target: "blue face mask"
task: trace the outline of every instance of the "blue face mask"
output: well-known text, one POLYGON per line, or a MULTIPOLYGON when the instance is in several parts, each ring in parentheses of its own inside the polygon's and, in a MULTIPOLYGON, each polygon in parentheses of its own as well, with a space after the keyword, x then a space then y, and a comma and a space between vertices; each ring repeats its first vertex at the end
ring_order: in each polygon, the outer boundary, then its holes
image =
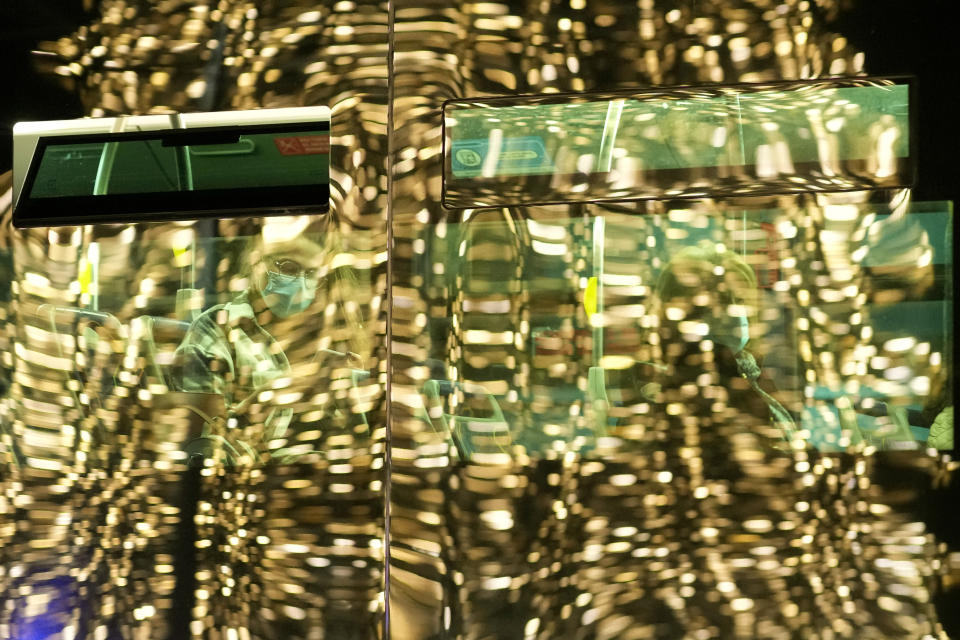
POLYGON ((727 325, 720 331, 711 336, 714 342, 725 345, 732 350, 734 354, 741 352, 745 347, 749 340, 749 325, 745 316, 730 317, 722 324, 727 325))
POLYGON ((315 297, 316 283, 308 283, 303 275, 297 276, 280 274, 272 271, 267 271, 268 282, 263 290, 263 298, 271 312, 279 317, 288 317, 304 310, 311 304, 315 297))

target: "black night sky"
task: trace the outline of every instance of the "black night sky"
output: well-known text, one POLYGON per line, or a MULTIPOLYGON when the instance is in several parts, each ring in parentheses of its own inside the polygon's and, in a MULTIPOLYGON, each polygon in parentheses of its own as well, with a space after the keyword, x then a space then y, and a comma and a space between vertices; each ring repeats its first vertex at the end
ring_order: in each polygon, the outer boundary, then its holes
POLYGON ((0 4, 0 61, 4 70, 4 82, 6 86, 0 93, 0 174, 9 170, 12 164, 12 143, 11 130, 14 123, 21 120, 63 119, 83 116, 82 108, 75 96, 58 86, 57 82, 35 73, 30 53, 38 42, 55 39, 70 34, 80 25, 95 18, 95 13, 85 11, 82 0, 3 0, 0 4))

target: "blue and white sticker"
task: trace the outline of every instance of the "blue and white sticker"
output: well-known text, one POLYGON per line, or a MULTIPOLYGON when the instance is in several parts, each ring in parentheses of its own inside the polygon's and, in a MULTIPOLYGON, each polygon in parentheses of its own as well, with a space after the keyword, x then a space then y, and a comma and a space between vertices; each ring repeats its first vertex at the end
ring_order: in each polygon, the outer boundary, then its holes
POLYGON ((490 156, 491 150, 489 138, 458 140, 454 140, 451 149, 451 163, 453 175, 458 178, 485 177, 499 177, 516 175, 544 174, 553 172, 554 166, 548 155, 542 138, 538 136, 506 137, 498 146, 496 159, 492 160, 490 156), (488 165, 495 162, 495 166, 488 165))

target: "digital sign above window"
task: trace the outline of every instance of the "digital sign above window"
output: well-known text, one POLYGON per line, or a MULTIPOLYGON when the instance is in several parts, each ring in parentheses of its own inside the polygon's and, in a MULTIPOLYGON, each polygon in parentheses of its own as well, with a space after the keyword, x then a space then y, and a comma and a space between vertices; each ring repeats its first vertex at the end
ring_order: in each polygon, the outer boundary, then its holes
POLYGON ((329 109, 313 107, 254 111, 21 123, 15 129, 15 152, 18 170, 14 225, 22 227, 142 222, 161 220, 282 214, 298 211, 321 213, 329 209, 329 109))
POLYGON ((724 86, 676 87, 625 93, 526 96, 448 101, 444 106, 444 159, 443 204, 449 208, 461 208, 636 199, 713 198, 909 187, 914 181, 916 134, 911 121, 912 80, 900 78, 853 78, 724 86))

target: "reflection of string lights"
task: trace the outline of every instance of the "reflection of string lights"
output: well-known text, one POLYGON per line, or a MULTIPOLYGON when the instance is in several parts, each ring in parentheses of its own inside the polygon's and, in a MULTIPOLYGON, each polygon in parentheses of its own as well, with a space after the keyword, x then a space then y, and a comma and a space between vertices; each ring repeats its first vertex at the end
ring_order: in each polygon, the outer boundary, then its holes
MULTIPOLYGON (((2 390, 0 446, 0 598, 12 606, 0 613, 0 636, 25 637, 41 627, 58 637, 123 635, 163 638, 176 628, 200 638, 306 638, 326 626, 331 637, 348 627, 363 637, 374 637, 382 612, 384 443, 382 386, 355 376, 356 359, 344 362, 328 353, 363 351, 363 366, 379 370, 369 350, 353 348, 357 328, 342 317, 362 317, 373 327, 384 297, 385 235, 353 231, 347 256, 333 267, 358 274, 348 299, 323 301, 322 322, 283 328, 282 346, 294 365, 296 391, 274 390, 253 402, 239 437, 261 442, 257 427, 279 403, 293 408, 297 417, 283 437, 263 444, 264 449, 285 454, 282 460, 207 466, 200 471, 193 543, 183 534, 190 511, 183 446, 199 420, 170 394, 162 372, 181 336, 163 334, 161 325, 132 321, 129 341, 115 340, 96 324, 79 334, 69 318, 55 328, 33 319, 38 305, 78 305, 77 254, 96 241, 100 249, 99 306, 122 320, 171 315, 177 291, 190 279, 180 271, 218 256, 204 277, 223 300, 247 286, 235 240, 260 231, 260 220, 219 221, 221 241, 215 251, 202 225, 34 230, 13 238, 14 305, 0 304, 0 348, 18 383, 2 390), (321 345, 328 355, 317 359, 317 324, 327 327, 321 345), (193 565, 183 559, 188 544, 194 544, 193 565), (26 273, 43 274, 45 282, 28 282, 26 273), (21 460, 20 471, 9 476, 12 458, 21 460), (64 383, 76 391, 76 401, 64 395, 64 383), (66 357, 53 358, 58 342, 66 357), (155 352, 145 347, 152 331, 155 352)), ((54 45, 64 60, 58 73, 74 78, 91 115, 325 104, 339 112, 331 134, 331 207, 342 227, 383 228, 386 154, 386 12, 375 3, 340 2, 321 10, 302 2, 274 10, 254 2, 223 2, 210 8, 188 4, 141 7, 122 0, 102 2, 102 19, 54 45)))
MULTIPOLYGON (((865 216, 872 207, 802 197, 777 199, 771 219, 779 261, 770 288, 776 308, 794 311, 801 375, 783 403, 794 409, 810 405, 819 421, 799 434, 809 440, 821 428, 851 455, 819 453, 800 441, 781 446, 762 412, 742 409, 746 390, 725 379, 720 343, 701 337, 704 320, 655 313, 656 278, 677 248, 701 236, 771 257, 770 239, 712 225, 724 208, 714 203, 628 205, 619 217, 608 207, 586 206, 587 214, 608 213, 603 312, 592 323, 607 330, 603 365, 621 376, 603 416, 586 402, 592 346, 579 293, 589 274, 592 226, 567 206, 447 214, 439 208, 439 100, 462 95, 595 90, 653 84, 752 81, 860 73, 864 59, 841 37, 822 31, 811 3, 698 3, 664 12, 655 2, 572 1, 532 3, 521 11, 505 3, 396 7, 394 217, 392 490, 393 638, 520 635, 531 638, 657 636, 750 637, 910 635, 938 632, 929 594, 945 555, 923 528, 889 502, 873 468, 876 443, 851 442, 850 406, 836 411, 816 396, 818 381, 855 393, 865 381, 900 397, 930 389, 947 364, 929 342, 873 335, 869 307, 931 287, 933 249, 862 265, 879 238, 908 236, 865 216), (514 431, 510 443, 491 431, 496 450, 467 461, 443 432, 443 406, 427 406, 420 390, 427 379, 461 380, 494 394, 514 431), (677 377, 632 388, 628 374, 677 377), (694 341, 660 339, 675 321, 694 341), (851 260, 849 239, 873 239, 851 260)), ((118 317, 162 311, 182 280, 169 248, 181 246, 183 229, 129 227, 114 239, 90 230, 26 234, 14 250, 16 307, 0 306, 0 348, 11 357, 15 384, 0 407, 0 459, 26 456, 26 472, 0 476, 0 593, 16 593, 28 626, 46 616, 96 636, 114 628, 162 638, 180 570, 175 557, 183 450, 169 445, 191 426, 184 408, 165 405, 162 380, 139 386, 144 353, 106 333, 65 342, 66 358, 50 359, 64 336, 25 319, 41 304, 75 299, 76 252, 96 241, 102 253, 101 309, 116 300, 118 317), (78 400, 63 397, 63 376, 80 368, 94 374, 69 382, 78 400), (139 292, 135 310, 122 304, 129 291, 139 292)), ((90 110, 105 113, 268 106, 315 102, 335 107, 331 168, 334 208, 342 220, 380 231, 361 239, 352 265, 384 280, 387 16, 383 4, 347 1, 320 8, 301 1, 273 15, 252 1, 222 2, 216 7, 142 8, 112 0, 80 40, 60 42, 64 74, 77 75, 90 110)), ((269 448, 302 451, 299 463, 226 467, 211 460, 200 472, 191 632, 195 637, 308 638, 312 632, 370 637, 382 608, 385 435, 382 422, 328 433, 325 388, 288 396, 304 423, 269 448)), ((852 126, 855 115, 838 102, 814 106, 824 141, 852 126)), ((329 388, 373 410, 383 400, 380 389, 341 384, 329 388)), ((246 287, 229 256, 214 268, 222 292, 246 287)), ((769 174, 791 173, 774 130, 769 128, 769 174)), ((477 393, 450 396, 450 409, 482 414, 488 402, 477 393)), ((380 283, 358 303, 372 319, 389 303, 380 283)), ((290 327, 287 353, 314 349, 303 327, 290 327)), ((300 372, 305 379, 347 378, 322 362, 300 372)), ((876 176, 889 170, 890 140, 876 146, 876 176)), ((822 180, 843 181, 841 167, 826 153, 822 180)), ((949 466, 917 451, 910 461, 927 470, 949 466)), ((253 231, 238 221, 222 223, 224 236, 245 236, 253 231)), ((781 96, 751 108, 772 120, 781 96)), ((705 294, 691 300, 698 311, 714 308, 705 294)), ((836 12, 838 3, 819 0, 819 11, 836 12)), ((766 308, 758 323, 777 323, 766 308)))
POLYGON ((914 160, 909 152, 908 85, 891 80, 848 79, 778 85, 763 83, 748 87, 648 89, 631 94, 589 94, 561 99, 539 96, 512 99, 494 98, 486 103, 473 99, 445 104, 444 129, 450 159, 444 174, 444 204, 454 207, 656 198, 667 196, 688 198, 775 195, 811 191, 842 191, 901 187, 909 183, 914 160), (461 162, 463 153, 478 155, 475 164, 461 162), (476 143, 489 136, 485 146, 476 143), (891 112, 904 113, 898 120, 891 112))
MULTIPOLYGON (((597 90, 706 82, 758 81, 859 74, 864 60, 842 37, 824 32, 811 3, 772 3, 764 8, 716 2, 664 11, 654 3, 548 2, 523 10, 499 3, 398 12, 395 129, 397 153, 416 150, 419 158, 396 165, 393 214, 398 249, 415 243, 426 266, 415 270, 403 305, 430 315, 431 343, 413 325, 395 325, 396 367, 416 377, 393 387, 409 400, 395 405, 393 428, 393 544, 403 555, 393 576, 394 637, 498 635, 523 629, 527 637, 684 637, 778 637, 830 633, 840 636, 937 633, 936 617, 927 597, 931 583, 913 580, 907 589, 891 569, 921 573, 945 558, 919 524, 889 506, 872 465, 878 443, 853 443, 850 407, 816 398, 818 380, 856 395, 864 385, 885 383, 884 369, 868 371, 869 347, 879 348, 881 337, 860 332, 872 328, 870 276, 850 256, 852 235, 875 227, 863 196, 779 197, 749 208, 748 220, 761 216, 773 232, 748 238, 741 221, 718 234, 712 221, 726 217, 722 203, 665 204, 548 206, 449 213, 439 208, 437 106, 450 97, 597 90), (641 384, 635 397, 624 395, 605 409, 615 429, 600 434, 587 427, 600 413, 590 398, 590 342, 579 293, 590 274, 591 237, 582 213, 607 215, 604 317, 590 320, 606 328, 605 363, 616 364, 613 393, 626 394, 629 359, 641 376, 654 374, 648 363, 676 345, 664 344, 649 302, 657 275, 675 250, 705 235, 773 262, 758 337, 785 320, 797 327, 796 344, 777 347, 788 358, 802 357, 793 392, 777 394, 790 409, 813 407, 795 443, 774 454, 762 445, 771 432, 764 410, 743 411, 743 391, 722 382, 722 350, 709 340, 680 346, 678 356, 698 359, 696 378, 673 389, 641 384), (461 462, 448 478, 423 471, 428 451, 452 449, 444 434, 419 418, 417 389, 426 379, 444 377, 509 388, 498 400, 514 426, 513 459, 500 465, 461 462), (467 340, 476 329, 516 332, 513 345, 467 340), (828 436, 855 456, 819 452, 803 441, 828 436), (893 539, 920 543, 909 552, 885 544, 893 539), (625 352, 609 353, 615 335, 626 341, 625 352), (445 369, 423 365, 431 356, 446 362, 445 369), (508 519, 515 524, 508 530, 487 525, 508 519)), ((813 86, 746 106, 767 128, 771 177, 787 173, 792 191, 844 188, 848 175, 834 143, 858 129, 855 108, 813 86), (821 176, 795 175, 796 160, 781 143, 777 109, 786 97, 812 117, 810 137, 830 142, 816 158, 821 176)), ((532 190, 589 186, 583 171, 566 182, 516 176, 488 191, 498 204, 521 202, 532 190)), ((625 162, 617 181, 588 183, 600 192, 636 186, 639 168, 625 162)), ((577 138, 579 123, 559 124, 576 105, 551 114, 552 134, 577 138)), ((605 110, 582 114, 597 128, 583 143, 597 146, 605 110)), ((913 359, 911 374, 920 379, 938 359, 913 359)), ((917 451, 913 460, 928 469, 948 464, 917 451)), ((584 161, 595 149, 570 156, 572 167, 584 161)), ((857 169, 857 181, 876 171, 872 165, 857 169)), ((837 3, 820 2, 823 13, 838 11, 837 3)), ((930 270, 909 259, 914 276, 930 270)), ((460 128, 464 111, 450 112, 460 128)), ((701 139, 716 139, 715 126, 701 139)))

